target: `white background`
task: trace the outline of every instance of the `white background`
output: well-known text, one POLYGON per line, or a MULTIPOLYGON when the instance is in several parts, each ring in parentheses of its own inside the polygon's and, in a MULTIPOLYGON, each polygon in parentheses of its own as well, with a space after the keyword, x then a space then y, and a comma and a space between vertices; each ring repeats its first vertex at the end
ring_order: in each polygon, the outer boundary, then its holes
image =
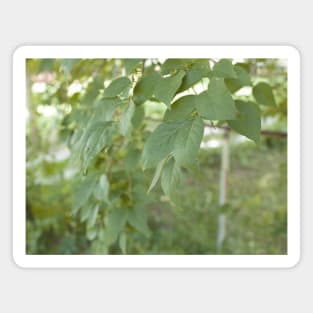
POLYGON ((312 19, 309 1, 221 1, 161 1, 149 3, 145 1, 110 2, 90 1, 12 1, 0 3, 0 27, 2 43, 0 51, 1 91, 1 155, 0 264, 0 312, 96 312, 100 311, 119 312, 272 312, 309 312, 313 310, 312 291, 313 272, 312 185, 312 111, 313 101, 312 96, 313 44, 311 39, 312 19), (300 264, 291 269, 269 270, 127 270, 21 270, 12 262, 12 178, 12 130, 11 57, 14 49, 21 44, 123 44, 292 44, 300 50, 302 57, 302 219, 302 256, 300 264))

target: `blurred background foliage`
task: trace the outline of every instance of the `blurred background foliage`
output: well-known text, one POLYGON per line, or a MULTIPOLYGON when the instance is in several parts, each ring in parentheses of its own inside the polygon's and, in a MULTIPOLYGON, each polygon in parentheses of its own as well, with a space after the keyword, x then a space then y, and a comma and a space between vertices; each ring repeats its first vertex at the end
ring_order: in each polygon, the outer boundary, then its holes
MULTIPOLYGON (((218 206, 221 157, 221 147, 225 130, 215 127, 207 127, 201 146, 198 165, 193 168, 183 170, 183 180, 176 190, 174 202, 165 196, 158 184, 152 192, 146 193, 153 175, 153 170, 142 171, 138 162, 145 139, 163 117, 166 106, 156 101, 145 101, 142 106, 136 106, 132 121, 133 128, 128 136, 115 135, 113 145, 107 153, 98 155, 92 168, 82 171, 76 160, 75 143, 80 136, 79 129, 98 109, 94 100, 100 90, 107 86, 114 78, 127 75, 134 84, 142 73, 138 61, 115 59, 28 59, 27 64, 27 197, 26 201, 27 223, 27 254, 34 254, 217 254, 286 254, 287 247, 287 139, 283 137, 263 136, 259 145, 235 133, 230 132, 230 169, 228 174, 227 203, 222 208, 218 206), (222 210, 227 218, 227 232, 222 249, 217 252, 216 242, 218 213, 222 210), (111 213, 125 208, 137 217, 108 230, 104 227, 118 222, 111 213), (99 179, 99 184, 109 183, 109 193, 99 206, 92 177, 99 179), (77 197, 87 198, 85 208, 74 208, 77 197), (93 192, 95 197, 86 197, 86 189, 81 190, 82 183, 91 188, 89 195, 93 192), (100 173, 106 173, 107 181, 102 177, 100 173)), ((254 82, 264 81, 271 84, 277 105, 262 107, 262 129, 287 132, 287 70, 285 60, 271 59, 248 59, 235 61, 244 62, 254 82)), ((145 61, 145 73, 156 71, 165 60, 152 59, 145 61)), ((251 87, 244 87, 235 92, 238 99, 251 99, 251 87)), ((113 114, 122 115, 121 110, 113 114)))

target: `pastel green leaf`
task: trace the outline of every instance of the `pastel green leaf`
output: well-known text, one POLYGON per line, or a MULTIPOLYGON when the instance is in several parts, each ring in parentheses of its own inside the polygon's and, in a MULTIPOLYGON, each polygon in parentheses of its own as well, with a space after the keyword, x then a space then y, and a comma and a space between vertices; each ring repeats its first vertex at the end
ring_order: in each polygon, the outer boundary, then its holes
POLYGON ((215 77, 226 78, 236 78, 237 76, 233 65, 231 61, 227 59, 222 59, 216 63, 213 68, 213 74, 215 77))
POLYGON ((117 107, 121 104, 121 100, 117 98, 102 98, 98 100, 96 100, 95 105, 94 113, 91 122, 93 123, 97 121, 111 121, 113 117, 113 115, 117 107))
POLYGON ((82 100, 82 103, 88 105, 93 104, 99 94, 99 91, 104 88, 104 83, 103 78, 99 77, 101 76, 97 76, 95 77, 94 77, 92 82, 90 82, 88 86, 84 96, 82 100))
POLYGON ((260 82, 255 86, 253 88, 253 95, 258 104, 269 106, 276 106, 276 103, 271 86, 268 84, 264 82, 260 82))
POLYGON ((164 75, 172 74, 176 72, 177 71, 186 69, 186 67, 194 60, 190 59, 168 59, 162 64, 161 69, 161 74, 164 75))
POLYGON ((175 140, 173 155, 178 165, 187 165, 193 162, 197 155, 199 150, 203 135, 204 131, 204 124, 202 119, 198 116, 194 118, 185 121, 183 127, 180 128, 175 140))
POLYGON ((82 142, 83 148, 81 153, 82 157, 83 165, 83 170, 85 171, 91 162, 95 157, 104 147, 108 146, 111 142, 114 131, 114 124, 111 122, 97 122, 88 127, 83 137, 82 142))
POLYGON ((128 75, 132 73, 137 66, 141 61, 143 59, 124 59, 125 71, 126 69, 126 75, 128 75))
POLYGON ((133 95, 133 99, 136 105, 139 105, 152 98, 155 88, 158 82, 161 78, 160 74, 156 73, 152 73, 142 77, 137 83, 134 89, 133 95))
POLYGON ((127 216, 128 214, 126 210, 121 208, 115 208, 108 214, 107 221, 107 231, 106 229, 107 240, 109 244, 115 242, 117 239, 120 232, 122 231, 127 220, 127 216))
POLYGON ((172 122, 166 122, 159 125, 151 134, 148 138, 145 144, 142 155, 143 168, 150 168, 155 166, 162 160, 168 156, 173 150, 176 137, 178 131, 183 125, 184 121, 176 121, 172 122))
POLYGON ((119 126, 120 132, 123 136, 125 136, 130 133, 128 132, 131 130, 132 124, 132 118, 134 114, 135 109, 135 105, 132 100, 130 102, 127 108, 123 113, 121 118, 119 126))
POLYGON ((196 106, 196 98, 198 98, 194 95, 188 95, 180 98, 173 103, 172 103, 170 108, 166 111, 164 118, 165 121, 172 121, 185 119, 187 117, 195 110, 196 106))
POLYGON ((147 222, 147 213, 144 207, 137 207, 130 210, 129 210, 127 219, 129 224, 131 225, 137 230, 143 234, 148 237, 150 235, 150 231, 147 222))
POLYGON ((256 103, 252 102, 248 102, 237 100, 239 101, 235 101, 236 107, 239 113, 236 120, 228 121, 229 126, 234 130, 239 133, 253 140, 257 143, 261 142, 260 141, 261 119, 260 110, 256 103))
POLYGON ((118 96, 123 93, 127 93, 131 86, 131 81, 126 77, 121 77, 112 81, 108 87, 104 90, 103 97, 110 98, 112 98, 118 96))
POLYGON ((236 108, 233 100, 229 91, 226 87, 224 83, 223 79, 216 78, 212 78, 209 84, 208 89, 199 95, 196 100, 196 107, 199 114, 204 118, 210 120, 231 120, 236 118, 236 108))
POLYGON ((145 110, 143 106, 136 106, 135 109, 134 113, 131 120, 132 126, 135 128, 139 128, 141 126, 145 116, 145 110))
POLYGON ((122 232, 119 237, 119 246, 123 254, 126 254, 127 252, 127 237, 125 233, 123 232, 122 232))
POLYGON ((171 158, 171 159, 167 161, 162 172, 161 181, 161 186, 163 190, 163 191, 168 197, 172 198, 173 193, 179 184, 180 183, 181 175, 181 171, 179 167, 173 158, 171 158))
POLYGON ((179 91, 183 91, 190 88, 191 87, 197 83, 203 78, 208 76, 210 72, 210 65, 207 59, 199 59, 194 61, 194 62, 191 66, 187 71, 185 76, 179 89, 179 91))
POLYGON ((87 223, 87 227, 91 227, 90 228, 95 226, 98 214, 99 208, 99 204, 96 204, 92 209, 90 212, 87 223))
POLYGON ((236 79, 231 79, 229 78, 225 79, 225 83, 228 89, 233 93, 245 86, 250 86, 251 84, 251 79, 248 72, 247 71, 244 67, 236 63, 234 67, 237 77, 236 79))
POLYGON ((181 84, 185 73, 184 71, 179 71, 179 72, 172 76, 161 78, 159 82, 157 84, 155 88, 154 93, 155 97, 160 101, 169 106, 171 101, 175 95, 181 84))
POLYGON ((94 195, 97 200, 106 202, 108 201, 109 189, 109 182, 106 175, 104 174, 102 174, 96 187, 94 190, 94 195))
POLYGON ((165 163, 166 159, 163 159, 163 160, 159 162, 156 168, 154 176, 148 190, 148 193, 154 188, 158 181, 160 177, 163 167, 165 163))
POLYGON ((88 176, 81 182, 76 190, 75 189, 73 200, 73 205, 72 212, 73 214, 77 214, 79 209, 85 205, 88 201, 97 183, 97 181, 94 176, 88 176))

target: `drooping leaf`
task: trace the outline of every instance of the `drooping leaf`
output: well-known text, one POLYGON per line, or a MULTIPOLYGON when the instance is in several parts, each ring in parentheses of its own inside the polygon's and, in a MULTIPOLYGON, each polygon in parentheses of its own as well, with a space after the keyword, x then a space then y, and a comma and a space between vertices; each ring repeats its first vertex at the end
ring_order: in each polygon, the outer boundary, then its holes
POLYGON ((136 105, 139 105, 152 98, 155 88, 158 82, 161 78, 160 74, 156 73, 152 73, 142 77, 135 86, 133 95, 133 99, 136 105))
POLYGON ((104 90, 103 97, 110 98, 116 97, 120 95, 128 92, 131 87, 131 81, 126 77, 121 77, 112 81, 108 87, 104 90))
POLYGON ((84 96, 81 103, 89 105, 93 104, 96 99, 98 95, 100 90, 104 88, 104 83, 103 78, 99 77, 101 76, 98 76, 94 77, 92 82, 90 82, 88 86, 84 96))
POLYGON ((194 61, 194 62, 191 66, 187 71, 185 76, 179 89, 179 91, 183 91, 191 87, 197 83, 203 78, 208 76, 210 72, 210 65, 207 59, 199 59, 194 61))
POLYGON ((136 106, 135 109, 134 114, 133 114, 131 122, 132 122, 132 125, 135 129, 140 127, 144 119, 145 115, 145 111, 143 106, 136 106))
POLYGON ((154 93, 155 97, 160 101, 164 103, 168 106, 175 95, 181 84, 185 73, 184 71, 179 71, 179 72, 172 76, 161 78, 158 82, 155 88, 154 93))
POLYGON ((89 122, 95 123, 97 121, 112 121, 113 115, 117 107, 121 104, 121 100, 117 98, 101 98, 95 102, 95 106, 94 113, 92 119, 93 120, 89 122))
POLYGON ((255 86, 253 88, 253 95, 258 104, 269 106, 276 106, 276 103, 271 86, 268 84, 264 82, 260 82, 255 86))
POLYGON ((88 127, 83 137, 81 145, 83 145, 82 154, 81 152, 82 158, 82 162, 83 170, 86 170, 90 163, 99 152, 105 147, 111 144, 112 137, 115 130, 115 125, 111 122, 97 122, 88 127))
POLYGON ((125 233, 126 232, 122 232, 119 237, 119 246, 123 254, 126 254, 127 252, 127 237, 125 233))
POLYGON ((175 140, 173 155, 178 165, 186 165, 194 162, 199 150, 204 131, 204 124, 202 119, 198 115, 197 117, 189 119, 185 121, 183 127, 181 127, 177 133, 175 140))
POLYGON ((125 136, 130 133, 129 132, 132 126, 132 119, 135 109, 135 104, 131 100, 127 108, 124 112, 121 118, 119 126, 120 132, 123 136, 125 136))
POLYGON ((93 240, 97 237, 97 228, 93 226, 87 226, 86 232, 86 236, 88 240, 92 241, 93 240))
POLYGON ((91 203, 87 203, 81 208, 80 213, 80 222, 84 222, 88 220, 88 219, 91 214, 94 207, 94 203, 92 201, 91 203))
POLYGON ((84 206, 88 201, 97 183, 96 177, 92 176, 88 176, 78 185, 74 193, 73 201, 73 205, 72 212, 74 215, 78 213, 78 210, 84 206))
POLYGON ((172 122, 167 122, 160 124, 148 138, 145 144, 142 155, 143 168, 150 168, 155 166, 162 160, 168 156, 173 150, 176 137, 177 133, 182 126, 184 121, 176 121, 172 122))
POLYGON ((108 201, 109 191, 109 182, 106 175, 104 174, 103 173, 100 177, 100 178, 97 185, 94 190, 94 195, 97 200, 106 202, 108 201))
POLYGON ((180 70, 185 70, 188 65, 192 62, 192 59, 167 59, 162 65, 161 70, 161 74, 164 75, 172 74, 180 70))
POLYGON ((253 140, 257 143, 259 143, 260 139, 261 121, 260 110, 256 103, 252 102, 248 102, 237 100, 239 101, 235 101, 236 107, 239 113, 238 114, 236 120, 228 121, 229 126, 237 132, 253 140))
POLYGON ((96 204, 92 209, 90 212, 89 217, 88 215, 87 227, 94 227, 94 226, 96 222, 99 210, 99 204, 96 204))
POLYGON ((158 181, 161 175, 162 170, 164 165, 166 161, 166 157, 165 159, 161 160, 158 164, 156 168, 154 176, 148 190, 148 193, 154 188, 158 181))
POLYGON ((181 171, 179 167, 173 158, 171 158, 171 159, 167 161, 162 172, 161 181, 161 186, 165 195, 166 195, 170 198, 172 198, 173 193, 176 189, 180 182, 181 176, 181 171))
POLYGON ((237 77, 236 79, 231 79, 229 78, 225 79, 225 83, 228 89, 233 93, 245 86, 250 86, 251 84, 251 79, 248 72, 246 70, 242 65, 237 64, 236 63, 234 67, 237 77))
POLYGON ((129 147, 128 152, 125 158, 124 165, 125 163, 125 169, 128 171, 132 171, 136 170, 138 164, 140 160, 141 152, 139 149, 131 147, 129 147))
POLYGON ((120 232, 122 231, 127 220, 127 218, 128 214, 126 210, 122 208, 115 208, 108 214, 106 227, 107 226, 106 232, 107 238, 107 242, 110 244, 116 241, 120 232))
POLYGON ((136 207, 128 211, 128 215, 127 219, 129 224, 135 228, 137 230, 146 236, 149 237, 150 233, 150 230, 147 223, 147 213, 144 207, 136 207))
POLYGON ((131 74, 136 67, 141 61, 143 59, 124 59, 124 63, 126 72, 126 76, 127 75, 131 74))
POLYGON ((215 77, 226 78, 236 78, 237 76, 233 65, 231 61, 227 59, 222 59, 216 63, 213 68, 213 73, 212 73, 215 77))
POLYGON ((196 106, 196 96, 194 95, 188 95, 180 98, 173 103, 172 103, 170 108, 166 111, 164 118, 165 121, 170 121, 181 120, 186 118, 195 110, 196 106))
POLYGON ((213 120, 231 120, 236 118, 236 108, 233 100, 229 91, 226 87, 224 83, 223 79, 216 78, 212 78, 209 84, 208 89, 199 95, 196 100, 196 107, 199 114, 206 119, 213 120))

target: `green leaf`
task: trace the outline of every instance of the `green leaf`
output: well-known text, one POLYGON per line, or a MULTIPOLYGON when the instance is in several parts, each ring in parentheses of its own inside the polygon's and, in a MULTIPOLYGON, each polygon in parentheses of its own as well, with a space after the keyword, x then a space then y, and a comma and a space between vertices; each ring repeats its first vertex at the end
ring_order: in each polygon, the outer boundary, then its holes
POLYGON ((120 232, 122 231, 127 220, 127 216, 128 214, 126 210, 121 208, 115 208, 113 211, 108 214, 107 221, 107 232, 106 230, 108 244, 109 243, 110 244, 116 241, 120 232))
POLYGON ((76 190, 75 189, 73 200, 73 205, 72 212, 75 216, 77 214, 79 209, 83 207, 88 201, 97 183, 97 181, 94 176, 88 176, 81 182, 76 190))
POLYGON ((133 114, 131 122, 132 122, 132 126, 135 128, 139 128, 143 121, 145 116, 145 111, 143 106, 136 106, 135 109, 134 114, 133 114))
POLYGON ((234 130, 239 133, 253 140, 257 143, 261 142, 260 141, 261 119, 260 110, 256 103, 252 102, 248 102, 237 100, 239 101, 235 101, 236 107, 239 113, 236 120, 228 121, 229 126, 234 130))
POLYGON ((171 159, 167 161, 162 172, 161 181, 161 186, 165 194, 166 195, 170 198, 172 198, 173 194, 180 182, 181 176, 181 172, 179 166, 178 166, 173 158, 171 158, 171 159))
POLYGON ((159 162, 168 156, 173 150, 176 137, 177 133, 182 126, 185 121, 176 121, 172 122, 167 122, 160 124, 148 138, 145 144, 142 155, 143 168, 148 168, 156 166, 159 162))
POLYGON ((87 203, 87 204, 83 206, 80 212, 80 222, 85 222, 89 217, 94 207, 94 203, 87 203))
POLYGON ((147 221, 147 213, 144 207, 137 207, 133 209, 131 209, 128 213, 128 223, 132 226, 137 230, 146 236, 149 237, 150 233, 149 226, 148 228, 147 221))
POLYGON ((276 106, 276 103, 271 86, 268 84, 264 82, 260 82, 255 86, 253 88, 253 95, 258 104, 269 106, 276 106))
POLYGON ((152 73, 142 77, 135 86, 133 94, 133 99, 136 105, 139 105, 152 98, 155 88, 158 82, 161 78, 160 74, 156 73, 152 73))
POLYGON ((161 69, 161 74, 164 75, 172 74, 180 70, 184 70, 192 61, 192 59, 168 59, 162 64, 161 69))
POLYGON ((164 120, 166 121, 170 121, 181 120, 186 118, 195 110, 196 106, 196 96, 194 95, 189 95, 182 97, 175 101, 171 106, 165 113, 164 120))
POLYGON ((122 232, 119 237, 119 246, 123 254, 127 254, 127 237, 125 233, 123 232, 122 232))
POLYGON ((128 171, 132 171, 136 170, 137 167, 140 160, 141 155, 141 151, 138 149, 131 147, 129 147, 128 150, 127 154, 125 158, 124 165, 125 163, 125 169, 128 171))
POLYGON ((99 208, 99 204, 96 204, 92 209, 89 214, 87 223, 87 227, 91 227, 90 228, 94 227, 95 224, 97 219, 99 208))
POLYGON ((83 137, 81 145, 84 145, 82 151, 82 161, 83 171, 85 171, 88 167, 91 162, 102 149, 107 146, 111 144, 113 134, 115 130, 114 124, 111 122, 97 122, 88 127, 83 137))
POLYGON ((93 240, 97 237, 97 231, 96 227, 92 226, 88 227, 88 225, 86 231, 86 236, 88 240, 92 241, 93 240))
POLYGON ((131 87, 131 81, 126 77, 121 77, 112 81, 108 87, 104 90, 103 97, 110 98, 112 98, 120 95, 123 93, 127 93, 131 87))
POLYGON ((156 168, 156 170, 153 178, 148 190, 148 193, 154 188, 157 183, 159 179, 164 165, 166 161, 166 159, 163 159, 163 160, 159 162, 156 168))
POLYGON ((209 84, 208 89, 199 95, 196 100, 196 107, 199 114, 206 119, 213 120, 231 120, 236 118, 236 108, 233 100, 229 91, 226 87, 223 80, 224 79, 212 78, 209 84))
POLYGON ((225 83, 228 89, 233 93, 245 86, 251 86, 251 79, 248 73, 245 68, 241 65, 237 64, 236 63, 234 67, 237 77, 236 79, 225 79, 225 83))
POLYGON ((95 103, 95 108, 91 123, 92 122, 93 123, 97 121, 112 121, 113 115, 115 111, 116 108, 121 104, 121 100, 117 98, 104 98, 97 100, 95 103))
POLYGON ((180 86, 182 82, 183 76, 184 78, 185 72, 183 71, 179 71, 178 73, 172 76, 163 78, 158 82, 155 88, 154 93, 155 97, 160 101, 164 103, 168 106, 175 95, 180 86))
POLYGON ((185 121, 183 127, 180 128, 175 140, 175 143, 173 153, 175 159, 178 165, 187 165, 194 162, 199 150, 204 131, 204 124, 202 119, 198 116, 194 118, 185 121))
POLYGON ((127 108, 123 113, 121 117, 119 127, 120 133, 124 136, 126 136, 130 132, 132 125, 132 119, 135 109, 135 105, 132 100, 130 102, 127 108))
POLYGON ((237 78, 236 73, 231 61, 227 59, 222 59, 214 65, 213 70, 213 74, 215 77, 226 78, 237 78))
POLYGON ((179 164, 187 164, 192 162, 198 151, 202 139, 204 126, 201 118, 197 117, 179 121, 175 121, 165 122, 159 125, 147 140, 143 150, 142 159, 144 168, 148 168, 156 166, 160 161, 167 157, 172 153, 179 164))
POLYGON ((104 83, 103 79, 99 76, 95 76, 97 77, 94 77, 92 82, 90 82, 88 86, 84 96, 82 100, 82 103, 88 105, 93 104, 96 99, 98 95, 100 90, 104 88, 104 83))
POLYGON ((186 74, 179 89, 180 92, 190 88, 191 87, 197 83, 203 78, 208 76, 210 72, 210 65, 207 59, 199 59, 194 61, 194 62, 191 66, 186 73, 186 74))
POLYGON ((126 75, 128 75, 132 73, 133 71, 142 60, 143 59, 124 59, 125 71, 126 69, 126 75))
POLYGON ((94 190, 94 195, 97 200, 102 201, 108 202, 109 188, 109 182, 106 175, 104 174, 102 174, 97 185, 94 190))

